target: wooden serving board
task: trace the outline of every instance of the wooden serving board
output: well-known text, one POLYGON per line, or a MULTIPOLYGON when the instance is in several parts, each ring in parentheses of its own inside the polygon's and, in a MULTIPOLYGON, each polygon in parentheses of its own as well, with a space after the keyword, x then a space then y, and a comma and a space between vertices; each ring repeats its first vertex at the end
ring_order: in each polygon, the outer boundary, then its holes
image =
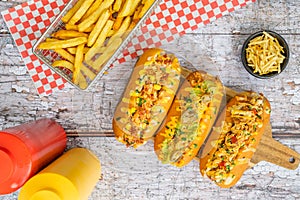
MULTIPOLYGON (((266 161, 291 170, 298 168, 300 161, 300 154, 279 142, 275 140, 272 136, 272 131, 271 124, 267 124, 269 125, 265 128, 265 131, 257 148, 250 162, 249 168, 253 166, 261 161, 266 161)), ((237 94, 239 93, 229 88, 225 87, 225 89, 227 101, 237 94)))
MULTIPOLYGON (((275 140, 272 136, 272 131, 271 124, 269 124, 265 129, 265 131, 257 148, 251 160, 250 161, 249 168, 253 167, 253 166, 261 161, 266 161, 291 170, 295 169, 299 166, 300 160, 300 154, 279 142, 275 140)), ((233 97, 239 93, 231 88, 225 87, 224 88, 226 95, 226 100, 227 102, 233 97)), ((192 72, 191 71, 191 70, 184 67, 182 67, 182 75, 185 77, 192 72)), ((199 160, 199 155, 194 159, 199 160)))

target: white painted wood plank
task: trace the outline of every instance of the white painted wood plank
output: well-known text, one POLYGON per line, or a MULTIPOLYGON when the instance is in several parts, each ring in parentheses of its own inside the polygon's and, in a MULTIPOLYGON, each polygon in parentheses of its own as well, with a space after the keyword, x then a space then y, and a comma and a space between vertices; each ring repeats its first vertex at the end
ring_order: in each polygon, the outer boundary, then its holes
MULTIPOLYGON (((250 89, 264 93, 271 103, 272 109, 271 121, 276 139, 300 153, 300 70, 299 66, 300 62, 300 1, 278 1, 272 0, 258 1, 228 15, 208 25, 200 28, 193 33, 188 34, 163 47, 187 58, 196 66, 220 77, 225 85, 238 90, 250 89), (290 46, 291 54, 289 65, 286 71, 271 81, 265 80, 259 80, 249 75, 242 67, 240 59, 240 51, 243 42, 249 34, 260 29, 271 29, 283 34, 290 46)), ((176 199, 294 199, 300 199, 300 168, 288 170, 263 161, 247 172, 233 189, 221 189, 200 175, 196 160, 182 169, 160 164, 153 151, 151 142, 137 150, 127 149, 112 138, 88 137, 68 137, 68 148, 77 147, 85 147, 91 149, 101 160, 103 168, 103 179, 99 181, 90 199, 176 199)), ((123 91, 135 60, 114 67, 111 71, 95 84, 90 91, 83 93, 71 88, 67 88, 43 99, 38 96, 16 48, 1 18, 0 20, 0 125, 1 129, 43 117, 50 117, 61 123, 66 130, 71 132, 76 131, 88 133, 111 131, 111 121, 114 109, 123 91)), ((25 1, 0 1, 0 6, 2 10, 25 1)), ((17 199, 17 192, 11 195, 1 196, 0 199, 7 200, 17 199)))

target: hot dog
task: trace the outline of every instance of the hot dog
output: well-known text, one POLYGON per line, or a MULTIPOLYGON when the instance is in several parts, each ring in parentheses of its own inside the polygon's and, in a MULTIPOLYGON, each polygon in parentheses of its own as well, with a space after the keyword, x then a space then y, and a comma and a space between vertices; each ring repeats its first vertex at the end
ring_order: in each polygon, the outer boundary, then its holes
POLYGON ((141 55, 134 68, 128 84, 124 92, 122 100, 119 103, 116 108, 113 120, 113 129, 117 140, 129 146, 136 148, 146 143, 150 138, 151 140, 164 119, 170 107, 180 83, 181 68, 178 59, 172 54, 157 48, 146 50, 143 55, 141 55))
POLYGON ((230 100, 218 119, 214 128, 210 136, 218 139, 214 140, 208 139, 208 142, 203 151, 206 151, 200 159, 200 170, 201 174, 209 178, 221 187, 228 188, 234 186, 240 178, 244 172, 249 166, 249 162, 254 153, 264 131, 266 124, 269 123, 271 110, 269 101, 261 94, 249 91, 245 91, 237 95, 230 100))
POLYGON ((211 129, 217 116, 223 97, 223 88, 221 83, 218 78, 212 76, 204 72, 196 71, 189 74, 181 86, 176 95, 175 99, 161 128, 156 135, 154 142, 154 149, 160 161, 165 164, 170 164, 179 167, 187 165, 197 154, 201 146, 211 129))

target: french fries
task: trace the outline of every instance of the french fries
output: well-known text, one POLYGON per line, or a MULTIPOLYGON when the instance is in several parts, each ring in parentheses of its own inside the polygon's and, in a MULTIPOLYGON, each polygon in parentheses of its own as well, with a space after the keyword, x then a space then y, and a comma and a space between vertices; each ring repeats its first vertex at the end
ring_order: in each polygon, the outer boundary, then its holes
POLYGON ((83 61, 83 54, 84 44, 81 44, 77 46, 75 58, 74 64, 73 79, 72 79, 74 84, 79 84, 79 75, 81 72, 80 73, 82 63, 83 61))
POLYGON ((115 0, 113 7, 113 11, 118 12, 120 9, 123 1, 121 0, 115 0))
POLYGON ((66 50, 64 49, 55 49, 53 50, 63 58, 71 62, 72 63, 74 63, 75 59, 75 57, 66 50))
POLYGON ((52 65, 54 67, 63 67, 67 69, 68 69, 73 72, 74 71, 74 67, 73 63, 65 60, 57 60, 53 62, 52 65))
POLYGON ((88 84, 83 74, 81 73, 79 73, 78 78, 78 84, 80 88, 87 88, 88 84))
POLYGON ((112 35, 108 41, 108 45, 117 38, 121 38, 126 32, 127 31, 130 24, 131 20, 130 16, 127 16, 124 20, 122 24, 118 30, 112 35))
POLYGON ((94 46, 90 48, 88 52, 86 54, 86 58, 84 59, 89 60, 91 60, 93 56, 95 56, 97 53, 100 46, 101 48, 103 43, 104 43, 108 33, 109 33, 109 31, 112 27, 113 26, 113 22, 112 20, 108 20, 105 25, 98 38, 96 41, 94 46))
POLYGON ((97 71, 100 70, 101 67, 114 52, 122 42, 122 40, 121 38, 117 38, 109 45, 107 47, 99 57, 94 60, 96 61, 86 60, 86 61, 93 69, 97 71))
POLYGON ((54 37, 58 39, 66 39, 80 37, 88 37, 88 34, 81 32, 80 32, 73 30, 60 30, 52 34, 52 37, 54 37))
POLYGON ((154 2, 156 0, 143 0, 143 6, 140 12, 139 13, 138 17, 140 18, 144 17, 143 16, 148 10, 154 2))
POLYGON ((38 46, 39 49, 60 49, 64 48, 73 47, 78 45, 83 44, 87 42, 87 38, 85 37, 76 37, 78 38, 73 38, 64 40, 48 41, 46 41, 42 43, 41 42, 38 46))
POLYGON ((82 64, 81 67, 81 71, 85 76, 91 80, 92 80, 96 77, 96 73, 92 72, 90 68, 89 68, 84 64, 82 64))
POLYGON ((103 27, 104 27, 110 16, 110 12, 109 10, 105 10, 101 15, 96 24, 94 29, 93 29, 88 38, 88 41, 87 46, 89 46, 89 47, 93 45, 97 39, 103 27))
POLYGON ((68 23, 72 24, 73 25, 80 20, 85 13, 89 8, 94 1, 95 0, 85 0, 81 5, 80 7, 71 18, 68 23))
POLYGON ((147 11, 154 2, 156 0, 78 0, 73 6, 61 19, 64 25, 61 29, 51 34, 51 36, 39 44, 37 48, 43 50, 51 50, 59 55, 53 63, 53 67, 66 68, 71 72, 70 76, 73 83, 83 89, 85 89, 88 85, 96 76, 103 66, 110 58, 122 43, 124 38, 134 27, 147 11))
POLYGON ((137 9, 135 8, 139 5, 140 1, 141 0, 125 0, 124 6, 122 8, 118 14, 119 17, 124 17, 133 15, 135 10, 137 9))
POLYGON ((103 0, 95 0, 95 1, 88 10, 83 16, 81 20, 84 20, 85 19, 90 15, 96 10, 97 10, 97 9, 101 4, 103 0))
POLYGON ((89 16, 81 22, 78 26, 78 30, 81 32, 85 31, 88 28, 97 21, 100 16, 104 10, 108 9, 112 4, 113 2, 113 0, 104 0, 100 7, 99 7, 89 16))
POLYGON ((85 0, 78 0, 76 4, 68 11, 66 15, 62 17, 62 21, 65 23, 67 23, 71 18, 77 11, 81 6, 85 0))
POLYGON ((104 53, 96 59, 95 63, 97 67, 96 68, 94 64, 94 69, 96 69, 96 70, 104 64, 106 60, 106 58, 111 56, 117 48, 117 47, 121 45, 122 41, 122 39, 120 38, 115 39, 110 45, 109 45, 104 53))
POLYGON ((120 27, 123 21, 124 17, 117 17, 113 26, 113 30, 118 30, 120 27))
MULTIPOLYGON (((71 54, 75 55, 76 53, 76 47, 69 47, 71 48, 67 48, 67 51, 71 54)), ((84 54, 91 48, 85 47, 84 46, 84 51, 83 49, 84 54)))

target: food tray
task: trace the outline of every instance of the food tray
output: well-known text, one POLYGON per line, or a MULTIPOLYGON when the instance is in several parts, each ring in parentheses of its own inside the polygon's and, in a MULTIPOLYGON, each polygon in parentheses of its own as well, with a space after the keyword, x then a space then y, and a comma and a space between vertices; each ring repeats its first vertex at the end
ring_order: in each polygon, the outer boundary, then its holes
MULTIPOLYGON (((252 157, 249 157, 250 159, 246 170, 254 166, 258 163, 262 161, 266 161, 285 168, 292 170, 298 168, 300 161, 300 157, 299 153, 295 151, 281 143, 272 138, 272 130, 271 125, 269 122, 266 126, 265 130, 262 134, 262 138, 256 149, 256 150, 252 157)), ((165 164, 160 163, 155 155, 154 139, 155 136, 149 140, 149 142, 137 148, 129 148, 128 150, 119 143, 112 143, 112 147, 117 144, 116 151, 120 149, 125 149, 126 153, 126 157, 122 157, 121 163, 129 162, 125 166, 129 169, 125 169, 122 165, 118 170, 126 172, 131 171, 137 173, 139 169, 135 169, 137 163, 130 163, 129 155, 138 160, 143 160, 143 159, 147 153, 147 160, 150 164, 143 162, 145 166, 153 165, 166 168, 171 167, 165 164)), ((201 159, 208 155, 213 147, 212 146, 212 142, 217 140, 220 136, 220 132, 216 132, 210 131, 200 149, 197 155, 194 159, 195 163, 199 164, 201 159)), ((206 66, 195 66, 187 60, 179 55, 174 53, 178 59, 181 66, 181 78, 184 79, 192 72, 196 70, 203 70, 206 66)), ((239 92, 223 85, 224 99, 220 106, 220 111, 218 117, 218 121, 225 116, 220 115, 225 107, 228 101, 238 94, 239 92)), ((212 66, 207 72, 211 72, 216 66, 212 66)), ((144 174, 147 168, 148 167, 142 167, 144 174)), ((215 125, 210 129, 212 130, 217 127, 215 125)), ((168 53, 173 54, 171 51, 165 51, 168 53)), ((125 77, 129 77, 129 74, 125 74, 125 77)), ((127 84, 124 85, 130 85, 129 79, 127 84)), ((117 136, 112 133, 112 137, 117 136)), ((153 166, 152 168, 148 168, 149 170, 153 170, 153 166)), ((121 101, 122 97, 118 100, 121 101)), ((222 121, 226 120, 224 118, 222 121)), ((124 94, 121 96, 124 97, 124 94)))
POLYGON ((52 64, 55 61, 62 58, 57 53, 52 50, 38 49, 37 46, 51 36, 51 34, 61 29, 64 29, 65 23, 61 20, 64 15, 75 5, 78 0, 71 0, 65 7, 61 12, 55 19, 43 34, 37 41, 34 45, 32 49, 34 55, 36 56, 42 61, 51 69, 57 73, 62 77, 68 82, 76 88, 80 90, 85 90, 89 89, 92 84, 105 73, 117 58, 124 50, 135 34, 141 27, 145 21, 156 7, 162 0, 155 0, 154 2, 143 16, 137 23, 134 28, 130 30, 130 31, 119 46, 111 56, 107 60, 101 67, 100 71, 96 71, 93 69, 89 68, 92 72, 96 74, 96 77, 92 80, 85 76, 87 83, 87 88, 81 88, 77 85, 72 82, 72 73, 69 69, 53 67, 52 64))

